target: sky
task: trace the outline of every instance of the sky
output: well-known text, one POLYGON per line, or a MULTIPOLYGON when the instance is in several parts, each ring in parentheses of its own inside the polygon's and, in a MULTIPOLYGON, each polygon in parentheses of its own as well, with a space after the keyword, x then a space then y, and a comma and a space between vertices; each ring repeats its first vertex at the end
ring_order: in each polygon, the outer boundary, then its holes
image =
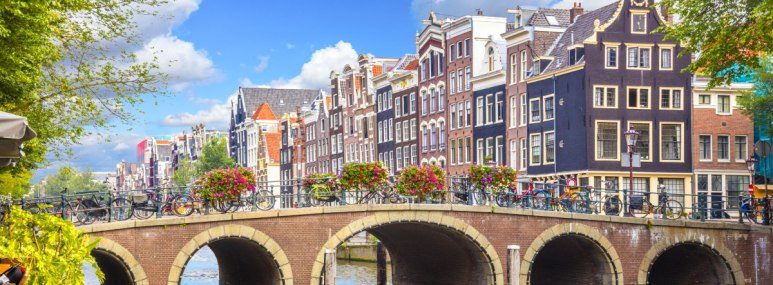
MULTIPOLYGON (((312 89, 327 88, 330 70, 341 70, 346 63, 354 64, 358 54, 367 53, 382 57, 397 57, 416 52, 415 36, 423 27, 420 20, 426 19, 431 10, 441 17, 456 17, 475 14, 475 9, 481 9, 486 16, 509 16, 506 9, 520 6, 570 8, 576 0, 380 0, 366 1, 344 0, 288 1, 208 0, 170 0, 167 4, 157 8, 158 17, 135 19, 144 44, 132 50, 140 59, 149 57, 155 50, 164 72, 172 76, 168 88, 169 94, 143 104, 133 111, 138 120, 130 125, 119 124, 111 130, 100 130, 80 140, 80 144, 73 147, 73 156, 57 160, 51 159, 49 166, 35 171, 35 182, 64 165, 99 172, 114 172, 116 164, 121 161, 134 162, 136 144, 148 136, 179 134, 194 124, 205 123, 208 129, 226 129, 230 118, 230 100, 239 87, 307 88, 312 89)), ((598 8, 615 0, 585 1, 581 5, 588 10, 598 8)))

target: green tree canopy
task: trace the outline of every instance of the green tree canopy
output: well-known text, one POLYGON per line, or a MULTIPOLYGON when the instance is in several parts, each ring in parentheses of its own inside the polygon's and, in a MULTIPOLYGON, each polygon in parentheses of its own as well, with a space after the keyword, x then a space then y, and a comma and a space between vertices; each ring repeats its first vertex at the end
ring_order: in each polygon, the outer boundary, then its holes
POLYGON ((755 122, 755 126, 767 132, 769 136, 773 137, 773 125, 770 124, 773 122, 773 58, 769 57, 761 58, 761 65, 751 70, 752 79, 754 83, 754 89, 746 91, 737 99, 742 108, 744 114, 750 117, 755 122))
POLYGON ((172 179, 177 186, 185 186, 194 181, 199 175, 199 171, 200 163, 197 161, 192 161, 186 158, 179 161, 178 166, 173 175, 172 179))
POLYGON ((50 175, 46 177, 39 183, 35 187, 36 194, 40 194, 44 193, 48 196, 57 196, 63 189, 67 188, 70 193, 93 190, 100 191, 104 191, 109 190, 107 186, 100 181, 96 181, 96 179, 91 171, 86 171, 80 172, 69 166, 64 166, 59 169, 56 174, 50 175))
POLYGON ((17 173, 12 173, 8 172, 0 173, 0 194, 13 197, 18 198, 27 193, 30 192, 32 186, 31 181, 32 173, 28 170, 25 169, 17 173))
POLYGON ((670 14, 678 14, 678 20, 674 25, 661 27, 660 31, 666 32, 667 38, 678 40, 684 48, 682 54, 689 53, 700 54, 699 58, 687 68, 690 72, 704 74, 711 77, 709 89, 716 86, 729 83, 735 78, 746 75, 749 70, 753 70, 761 66, 760 55, 773 53, 773 4, 773 0, 664 0, 660 3, 665 6, 670 14))
POLYGON ((218 139, 213 139, 206 143, 202 150, 202 154, 200 157, 200 164, 199 173, 205 173, 215 169, 230 167, 234 166, 234 162, 227 152, 227 143, 225 137, 218 139))

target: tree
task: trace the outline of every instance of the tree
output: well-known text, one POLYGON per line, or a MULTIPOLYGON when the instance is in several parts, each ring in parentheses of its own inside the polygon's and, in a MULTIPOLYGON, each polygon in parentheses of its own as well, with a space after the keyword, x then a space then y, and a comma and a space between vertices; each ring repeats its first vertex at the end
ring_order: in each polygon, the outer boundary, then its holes
POLYGON ((219 139, 212 139, 206 143, 202 150, 202 154, 200 157, 200 164, 199 173, 205 173, 215 169, 231 167, 235 164, 232 158, 227 153, 227 144, 224 137, 219 139))
POLYGON ((56 174, 47 176, 39 183, 35 187, 36 193, 40 194, 44 193, 48 196, 56 196, 63 190, 66 188, 71 192, 77 192, 90 190, 103 191, 109 190, 105 184, 96 180, 92 172, 90 171, 79 172, 71 166, 63 166, 58 170, 56 174))
POLYGON ((32 214, 15 206, 0 227, 0 255, 22 265, 26 268, 28 277, 27 284, 84 284, 84 275, 82 269, 83 263, 88 263, 96 269, 96 273, 99 279, 103 280, 104 276, 91 253, 99 240, 90 241, 89 236, 84 234, 70 222, 54 215, 44 214, 32 214))
POLYGON ((8 172, 4 173, 0 173, 0 194, 13 197, 18 198, 27 193, 31 191, 32 185, 31 181, 32 175, 30 171, 25 169, 21 172, 14 174, 8 172))
POLYGON ((737 100, 741 106, 743 113, 751 118, 754 122, 755 126, 759 127, 773 137, 773 126, 770 125, 773 120, 773 58, 767 57, 761 59, 761 63, 760 67, 751 70, 750 74, 754 83, 754 87, 752 90, 743 92, 743 96, 739 96, 737 100))
POLYGON ((177 186, 185 186, 194 181, 199 175, 199 171, 200 163, 197 161, 191 161, 186 158, 181 160, 178 164, 178 168, 174 172, 172 179, 177 186))
POLYGON ((155 15, 154 8, 162 4, 165 0, 0 0, 0 50, 9 51, 0 53, 0 110, 27 117, 30 125, 38 134, 37 138, 24 144, 25 155, 15 167, 2 170, 17 173, 40 167, 45 161, 46 153, 59 157, 70 154, 70 147, 92 131, 113 127, 115 122, 130 123, 134 118, 130 109, 145 100, 144 94, 164 94, 163 86, 168 77, 159 71, 158 61, 155 57, 139 59, 132 50, 142 45, 135 20, 139 16, 155 15))
POLYGON ((665 0, 660 3, 667 8, 669 14, 678 15, 678 21, 670 26, 663 26, 658 30, 666 33, 666 37, 679 41, 684 48, 680 54, 692 53, 701 55, 686 69, 691 72, 705 74, 711 77, 708 88, 715 87, 722 84, 729 84, 735 78, 746 75, 748 71, 761 67, 760 55, 773 53, 773 0, 665 0))

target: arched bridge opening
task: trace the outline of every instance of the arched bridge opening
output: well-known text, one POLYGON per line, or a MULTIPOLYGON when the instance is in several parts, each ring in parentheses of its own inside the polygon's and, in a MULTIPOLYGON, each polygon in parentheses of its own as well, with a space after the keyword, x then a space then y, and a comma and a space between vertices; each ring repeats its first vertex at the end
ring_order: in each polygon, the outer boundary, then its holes
POLYGON ((584 235, 573 233, 567 233, 555 237, 545 242, 544 246, 538 251, 532 262, 529 274, 529 284, 537 285, 550 284, 617 284, 623 280, 617 280, 617 270, 608 252, 596 241, 584 235))
POLYGON ((105 279, 103 285, 131 285, 135 284, 135 278, 125 261, 118 256, 108 251, 97 248, 93 250, 91 254, 95 259, 98 266, 104 274, 105 279))
POLYGON ((736 284, 732 271, 726 260, 715 250, 705 245, 694 242, 678 243, 670 247, 661 252, 654 260, 651 265, 647 278, 647 283, 655 285, 660 284, 736 284))

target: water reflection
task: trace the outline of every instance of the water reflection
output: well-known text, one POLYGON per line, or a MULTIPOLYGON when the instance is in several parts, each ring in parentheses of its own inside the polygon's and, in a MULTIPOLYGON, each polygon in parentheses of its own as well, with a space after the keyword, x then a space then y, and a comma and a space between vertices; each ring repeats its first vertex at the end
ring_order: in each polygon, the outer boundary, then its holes
MULTIPOLYGON (((345 285, 376 284, 376 276, 377 272, 376 263, 370 262, 363 262, 343 260, 337 260, 337 272, 336 284, 345 285)), ((387 266, 387 284, 392 284, 391 271, 391 266, 387 266)))

